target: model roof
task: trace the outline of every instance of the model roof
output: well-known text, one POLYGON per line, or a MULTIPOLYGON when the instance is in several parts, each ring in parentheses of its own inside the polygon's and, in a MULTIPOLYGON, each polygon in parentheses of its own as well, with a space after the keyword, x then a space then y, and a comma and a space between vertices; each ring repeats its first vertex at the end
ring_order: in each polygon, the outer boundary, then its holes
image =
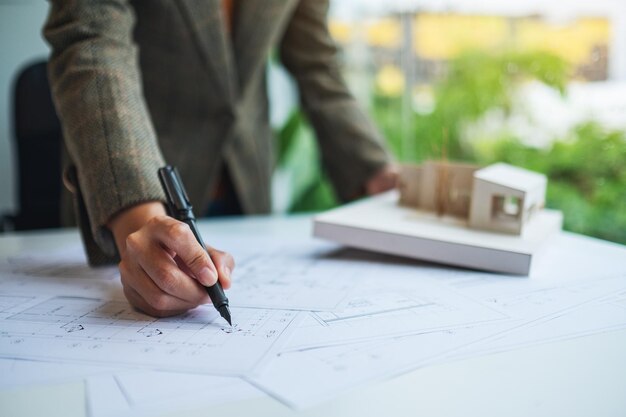
POLYGON ((476 171, 474 174, 475 179, 478 179, 517 190, 524 191, 529 191, 545 185, 547 181, 545 176, 541 174, 507 164, 503 163, 497 163, 476 171))

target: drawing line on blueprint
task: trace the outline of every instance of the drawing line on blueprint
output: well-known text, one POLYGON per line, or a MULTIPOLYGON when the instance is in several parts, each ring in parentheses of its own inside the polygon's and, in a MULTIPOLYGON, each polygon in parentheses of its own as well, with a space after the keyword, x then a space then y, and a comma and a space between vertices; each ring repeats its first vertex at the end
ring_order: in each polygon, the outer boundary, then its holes
POLYGON ((233 306, 249 306, 310 311, 330 311, 340 307, 349 294, 354 290, 357 271, 354 264, 327 259, 318 252, 308 253, 300 248, 282 247, 276 250, 250 253, 238 258, 237 272, 237 284, 230 291, 233 306))
MULTIPOLYGON (((197 333, 211 327, 217 327, 223 333, 237 333, 241 335, 255 335, 254 330, 264 318, 259 318, 254 322, 246 322, 245 331, 239 323, 234 324, 233 329, 225 325, 216 325, 215 321, 218 317, 216 313, 202 314, 192 311, 180 316, 157 319, 134 310, 126 301, 109 301, 92 298, 59 296, 44 301, 21 312, 10 316, 5 319, 37 323, 53 323, 60 324, 60 329, 64 329, 66 333, 73 333, 72 337, 83 337, 79 332, 86 331, 93 325, 98 329, 95 333, 88 333, 84 337, 96 340, 122 340, 130 342, 141 342, 134 335, 151 338, 180 330, 195 331, 184 339, 176 340, 156 340, 156 343, 179 344, 186 344, 195 337, 197 333), (135 332, 129 335, 126 331, 130 328, 135 332), (107 335, 99 336, 99 331, 107 335), (117 337, 123 333, 126 337, 117 337)), ((39 337, 45 334, 34 334, 39 337)), ((57 337, 60 335, 52 333, 57 337)))
POLYGON ((97 363, 110 363, 123 362, 139 366, 149 366, 164 369, 214 373, 222 375, 242 375, 263 364, 263 359, 276 352, 282 345, 299 314, 291 311, 244 308, 232 309, 235 322, 232 328, 222 321, 212 306, 201 307, 179 316, 156 319, 136 311, 125 301, 115 301, 83 297, 69 297, 59 295, 38 300, 36 304, 26 306, 20 311, 0 320, 0 356, 27 359, 64 360, 97 363), (40 349, 43 340, 46 345, 46 351, 40 349), (189 361, 192 356, 198 360, 189 361))
POLYGON ((397 312, 422 307, 432 306, 434 303, 423 299, 407 297, 401 294, 393 293, 384 293, 382 294, 373 294, 365 296, 354 297, 347 302, 344 309, 338 311, 328 312, 316 312, 312 313, 324 324, 329 324, 346 320, 356 319, 397 312))

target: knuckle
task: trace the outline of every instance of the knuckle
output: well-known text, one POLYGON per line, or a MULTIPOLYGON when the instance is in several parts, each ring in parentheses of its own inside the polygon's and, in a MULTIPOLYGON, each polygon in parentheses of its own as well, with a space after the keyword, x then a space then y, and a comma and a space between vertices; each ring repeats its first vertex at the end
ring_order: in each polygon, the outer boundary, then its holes
POLYGON ((188 262, 188 266, 192 268, 202 266, 207 264, 208 262, 208 254, 205 252, 201 250, 191 256, 190 260, 188 262))
POLYGON ((177 284, 175 276, 172 272, 168 267, 161 266, 156 268, 154 280, 156 279, 160 288, 167 293, 172 293, 175 289, 177 284))
POLYGON ((148 304, 158 312, 160 311, 164 311, 168 310, 169 304, 169 298, 166 294, 160 293, 162 294, 156 294, 152 296, 148 302, 148 304))
POLYGON ((189 237, 190 229, 188 225, 184 223, 180 222, 173 222, 168 228, 168 233, 172 239, 177 240, 181 240, 185 239, 189 237))
POLYGON ((151 218, 146 222, 146 225, 151 228, 157 227, 163 223, 164 223, 167 216, 155 216, 151 218))
POLYGON ((126 248, 128 251, 135 252, 139 249, 140 245, 140 235, 136 232, 135 232, 128 235, 125 240, 126 248))

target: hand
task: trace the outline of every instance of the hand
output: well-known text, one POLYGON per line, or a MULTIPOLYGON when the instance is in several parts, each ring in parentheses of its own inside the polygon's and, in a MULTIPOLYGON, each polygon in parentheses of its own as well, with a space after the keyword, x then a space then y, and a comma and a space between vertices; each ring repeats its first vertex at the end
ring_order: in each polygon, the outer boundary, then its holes
POLYGON ((230 288, 234 261, 231 255, 209 247, 206 252, 195 238, 191 230, 186 224, 165 215, 165 210, 161 203, 147 203, 126 210, 112 220, 109 225, 116 239, 121 258, 119 268, 125 295, 131 304, 144 312, 153 316, 162 317, 180 314, 210 301, 204 286, 212 286, 218 279, 225 289, 230 288))
POLYGON ((365 189, 367 195, 372 195, 384 192, 392 189, 397 186, 398 178, 398 170, 396 166, 392 165, 386 165, 367 181, 365 189))

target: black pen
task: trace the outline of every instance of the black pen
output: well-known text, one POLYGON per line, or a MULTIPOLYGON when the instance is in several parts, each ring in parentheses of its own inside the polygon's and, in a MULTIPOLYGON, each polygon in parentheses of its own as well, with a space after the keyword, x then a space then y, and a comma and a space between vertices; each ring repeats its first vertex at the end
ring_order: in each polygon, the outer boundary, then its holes
MULTIPOLYGON (((168 214, 172 217, 187 224, 191 229, 199 244, 206 250, 206 246, 197 228, 191 204, 188 197, 176 168, 168 165, 158 170, 159 179, 167 199, 167 206, 168 214)), ((231 316, 229 306, 229 302, 218 279, 218 281, 212 286, 205 288, 214 306, 223 318, 232 326, 231 316)))

